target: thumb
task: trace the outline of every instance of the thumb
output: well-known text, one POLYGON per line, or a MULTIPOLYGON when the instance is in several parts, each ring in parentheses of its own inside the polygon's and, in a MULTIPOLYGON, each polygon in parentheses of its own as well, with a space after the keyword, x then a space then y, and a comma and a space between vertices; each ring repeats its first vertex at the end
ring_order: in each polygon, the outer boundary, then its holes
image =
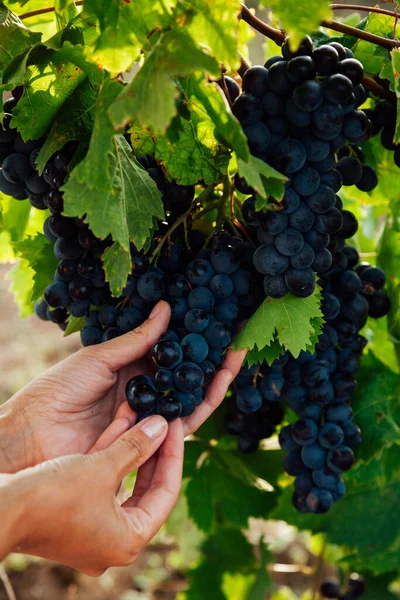
POLYGON ((166 420, 162 416, 155 415, 145 419, 138 424, 123 435, 107 449, 97 453, 101 458, 112 464, 112 468, 118 482, 131 472, 138 468, 148 460, 158 449, 166 437, 168 430, 168 425, 166 420))

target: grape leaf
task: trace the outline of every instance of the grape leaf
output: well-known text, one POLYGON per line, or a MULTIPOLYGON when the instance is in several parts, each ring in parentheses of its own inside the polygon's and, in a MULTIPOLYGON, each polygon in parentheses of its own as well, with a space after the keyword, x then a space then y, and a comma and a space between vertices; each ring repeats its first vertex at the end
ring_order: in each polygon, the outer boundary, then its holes
POLYGON ((137 3, 128 1, 124 2, 109 2, 109 0, 85 0, 85 12, 98 18, 101 32, 96 42, 92 58, 101 69, 105 69, 115 74, 129 70, 133 63, 138 58, 140 50, 149 46, 148 36, 156 29, 161 29, 170 25, 172 18, 173 1, 166 3, 162 0, 141 0, 139 9, 137 3))
POLYGON ((109 282, 112 293, 115 297, 119 297, 126 284, 128 275, 131 273, 132 267, 130 252, 126 250, 118 243, 114 243, 113 245, 106 249, 102 256, 103 264, 107 281, 109 282))
POLYGON ((70 63, 60 61, 56 52, 48 50, 42 53, 40 60, 26 69, 27 78, 23 95, 14 109, 11 126, 17 128, 24 140, 40 138, 46 132, 53 120, 58 110, 86 77, 85 73, 78 67, 70 63))
POLYGON ((320 305, 321 300, 320 289, 317 288, 313 295, 304 299, 296 297, 290 294, 280 299, 266 298, 257 311, 250 319, 234 341, 233 348, 238 349, 247 348, 251 350, 255 348, 262 349, 270 344, 276 337, 281 345, 296 358, 302 350, 306 350, 311 343, 315 334, 313 319, 322 317, 320 305))
POLYGON ((41 34, 30 31, 16 15, 6 8, 3 2, 0 2, 0 83, 2 80, 1 75, 4 70, 11 62, 15 57, 23 53, 35 44, 39 42, 41 38, 41 34))
POLYGON ((266 591, 270 589, 272 584, 270 575, 268 571, 268 565, 274 560, 270 552, 264 543, 261 541, 259 545, 259 552, 261 557, 260 566, 259 570, 258 570, 256 579, 252 587, 246 600, 257 600, 265 598, 266 591))
POLYGON ((53 251, 53 245, 42 233, 38 233, 33 237, 28 237, 21 241, 14 243, 14 248, 17 255, 27 262, 32 270, 32 285, 28 297, 33 309, 33 305, 37 298, 41 297, 46 287, 53 281, 54 273, 58 263, 53 251))
POLYGON ((394 139, 394 143, 398 144, 400 141, 400 84, 399 80, 400 68, 400 50, 396 48, 391 53, 391 60, 393 72, 394 90, 396 94, 397 102, 397 110, 396 129, 394 139))
POLYGON ((148 55, 146 60, 132 81, 110 107, 109 111, 110 117, 115 127, 121 129, 135 119, 143 126, 149 126, 157 133, 165 130, 177 112, 175 99, 178 94, 175 80, 175 76, 187 76, 196 71, 203 71, 211 74, 218 75, 218 66, 214 59, 203 51, 200 47, 196 46, 193 40, 183 28, 173 30, 162 34, 148 55))
POLYGON ((321 22, 325 20, 330 20, 332 13, 329 4, 329 0, 309 0, 300 3, 296 0, 285 0, 285 3, 280 0, 263 0, 262 4, 272 10, 275 16, 279 19, 281 27, 287 32, 290 37, 290 41, 292 49, 297 49, 303 38, 312 31, 318 29, 321 22))
POLYGON ((400 444, 400 422, 396 421, 395 409, 400 395, 400 385, 399 376, 378 360, 373 353, 369 353, 363 357, 361 369, 357 374, 358 389, 351 401, 354 412, 354 419, 361 429, 363 438, 363 443, 358 452, 358 457, 367 462, 378 456, 384 448, 396 444, 400 444))
POLYGON ((92 130, 94 119, 94 110, 96 103, 96 95, 89 81, 86 78, 73 92, 68 102, 64 103, 56 115, 48 135, 40 151, 36 161, 36 165, 41 175, 48 161, 54 153, 62 149, 69 141, 88 141, 92 130))
POLYGON ((375 577, 369 573, 363 573, 363 576, 366 582, 366 589, 362 597, 365 600, 395 600, 396 595, 389 590, 389 585, 396 579, 397 573, 393 572, 391 573, 386 573, 375 577))
POLYGON ((370 570, 374 573, 384 573, 399 568, 400 526, 400 515, 398 508, 400 497, 400 447, 395 445, 384 450, 378 459, 373 459, 368 465, 360 464, 345 475, 347 489, 345 497, 335 504, 328 515, 307 515, 299 513, 293 508, 291 500, 293 489, 289 485, 281 496, 277 507, 270 517, 283 520, 301 529, 310 529, 314 532, 324 531, 330 543, 347 546, 357 552, 350 558, 353 568, 361 568, 370 570))
POLYGON ((254 156, 250 155, 250 161, 246 162, 239 157, 238 164, 238 169, 239 175, 245 179, 246 181, 262 198, 267 198, 270 194, 277 200, 283 197, 284 191, 284 187, 283 183, 287 180, 287 177, 277 171, 272 167, 263 161, 254 156))
POLYGON ((67 320, 67 327, 65 331, 64 332, 64 337, 66 337, 74 333, 81 331, 81 330, 85 325, 85 317, 74 317, 70 314, 67 320))
POLYGON ((22 239, 25 233, 31 211, 31 206, 29 202, 21 201, 18 202, 13 198, 4 195, 0 193, 0 206, 1 210, 0 221, 0 231, 8 231, 10 242, 16 242, 22 239))
POLYGON ((270 365, 272 364, 274 360, 283 354, 285 350, 276 338, 276 335, 269 345, 264 346, 263 348, 259 349, 256 346, 247 352, 246 361, 250 367, 256 364, 260 364, 265 361, 270 365))
MULTIPOLYGON (((365 71, 369 74, 380 74, 382 69, 386 70, 386 64, 390 72, 391 70, 390 54, 386 49, 376 45, 373 45, 364 40, 358 40, 357 44, 353 50, 357 59, 363 64, 365 71)), ((364 27, 365 31, 387 38, 393 39, 393 18, 382 14, 370 13, 364 27)), ((393 76, 393 70, 389 76, 391 80, 393 76)))
POLYGON ((130 240, 140 249, 145 244, 153 227, 154 218, 162 219, 164 215, 160 193, 155 183, 135 159, 127 142, 122 135, 114 135, 114 130, 107 113, 110 103, 120 92, 121 86, 115 82, 106 82, 101 90, 96 107, 94 127, 87 156, 72 170, 69 180, 62 188, 64 192, 64 211, 68 216, 85 216, 87 221, 95 235, 102 239, 111 234, 114 241, 118 243, 128 252, 130 240))
POLYGON ((34 273, 28 261, 24 259, 20 259, 17 263, 9 272, 7 275, 7 279, 11 281, 9 290, 13 293, 15 302, 19 308, 19 316, 22 318, 29 316, 33 311, 33 304, 31 300, 33 283, 33 279, 34 273))
POLYGON ((104 72, 99 69, 91 60, 91 46, 85 45, 81 43, 75 43, 73 44, 69 41, 63 40, 62 45, 57 52, 58 59, 72 63, 80 68, 87 76, 93 85, 98 86, 102 83, 104 76, 104 72))
POLYGON ((74 0, 55 0, 55 12, 56 22, 58 30, 60 30, 67 26, 67 24, 79 13, 75 5, 74 0))
POLYGON ((246 527, 249 516, 265 517, 276 503, 276 494, 265 486, 259 486, 255 477, 251 475, 245 464, 244 459, 236 452, 221 450, 217 447, 210 450, 200 465, 196 464, 196 469, 188 483, 186 493, 188 504, 189 514, 199 529, 208 532, 212 531, 218 519, 223 522, 239 528, 246 527), (232 471, 232 463, 237 467, 242 462, 240 473, 246 472, 248 476, 242 477, 232 471), (246 511, 243 510, 243 505, 247 507, 246 511))
POLYGON ((183 7, 188 13, 189 21, 185 26, 190 35, 200 44, 204 44, 209 47, 213 55, 219 63, 223 63, 226 68, 230 67, 233 71, 237 68, 240 62, 237 50, 238 50, 240 22, 238 18, 241 8, 241 3, 237 0, 213 0, 213 3, 208 0, 184 0, 179 3, 178 7, 183 7))

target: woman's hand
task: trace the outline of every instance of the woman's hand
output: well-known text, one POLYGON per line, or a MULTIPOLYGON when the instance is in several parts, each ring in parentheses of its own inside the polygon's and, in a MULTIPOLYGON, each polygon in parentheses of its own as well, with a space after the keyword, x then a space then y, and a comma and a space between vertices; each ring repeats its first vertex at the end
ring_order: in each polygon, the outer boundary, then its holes
MULTIPOLYGON (((136 374, 153 373, 154 367, 148 357, 152 347, 167 328, 170 316, 170 309, 167 303, 162 301, 157 304, 147 321, 134 331, 103 344, 82 349, 27 385, 0 409, 0 472, 12 473, 50 459, 71 454, 86 454, 112 422, 112 428, 105 433, 107 444, 111 435, 112 441, 129 429, 136 422, 136 417, 127 404, 125 394, 125 383, 136 374)), ((229 352, 227 358, 208 389, 206 399, 191 416, 183 419, 185 436, 196 430, 222 401, 230 384, 239 370, 246 352, 229 352)))
POLYGON ((153 416, 141 422, 105 449, 85 455, 74 455, 49 461, 14 475, 0 476, 0 506, 5 524, 0 542, 0 559, 11 550, 48 558, 70 566, 91 575, 99 575, 110 566, 120 566, 132 564, 142 549, 161 527, 177 501, 181 483, 184 440, 182 422, 178 420, 168 426, 163 417, 153 416), (116 493, 123 477, 140 466, 133 494, 122 506, 117 502, 116 493))

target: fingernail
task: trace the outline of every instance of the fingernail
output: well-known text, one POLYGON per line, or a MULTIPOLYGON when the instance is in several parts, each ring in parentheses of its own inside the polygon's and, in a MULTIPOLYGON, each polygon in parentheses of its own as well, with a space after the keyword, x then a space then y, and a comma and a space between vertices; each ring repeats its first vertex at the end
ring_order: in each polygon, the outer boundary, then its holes
POLYGON ((161 436, 161 435, 166 429, 168 425, 166 421, 162 416, 154 415, 143 420, 140 426, 142 430, 148 437, 153 439, 161 436))
POLYGON ((157 304, 153 309, 150 314, 149 318, 150 320, 155 318, 163 311, 165 306, 165 302, 163 301, 161 301, 157 303, 157 304))

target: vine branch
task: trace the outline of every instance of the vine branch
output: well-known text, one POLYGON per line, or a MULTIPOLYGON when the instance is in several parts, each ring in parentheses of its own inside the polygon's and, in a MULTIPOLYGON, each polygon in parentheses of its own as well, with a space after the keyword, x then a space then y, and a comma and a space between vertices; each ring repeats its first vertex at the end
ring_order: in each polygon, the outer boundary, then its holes
POLYGON ((373 7, 361 5, 343 4, 331 4, 330 7, 333 10, 350 10, 364 12, 370 12, 383 15, 390 16, 395 18, 398 16, 396 12, 385 9, 378 7, 373 7))
MULTIPOLYGON (((323 21, 320 25, 332 30, 358 38, 384 48, 388 50, 392 50, 400 46, 400 42, 379 36, 333 20, 328 21, 323 21)), ((243 5, 240 17, 243 20, 256 30, 273 41, 278 45, 282 45, 285 39, 286 35, 283 31, 274 28, 257 18, 247 7, 243 5)))
MULTIPOLYGON (((19 19, 23 20, 26 19, 43 14, 50 13, 55 11, 55 7, 49 7, 47 8, 39 9, 28 12, 21 15, 19 15, 19 19)), ((83 0, 76 0, 75 3, 76 6, 79 6, 83 5, 83 0)))

